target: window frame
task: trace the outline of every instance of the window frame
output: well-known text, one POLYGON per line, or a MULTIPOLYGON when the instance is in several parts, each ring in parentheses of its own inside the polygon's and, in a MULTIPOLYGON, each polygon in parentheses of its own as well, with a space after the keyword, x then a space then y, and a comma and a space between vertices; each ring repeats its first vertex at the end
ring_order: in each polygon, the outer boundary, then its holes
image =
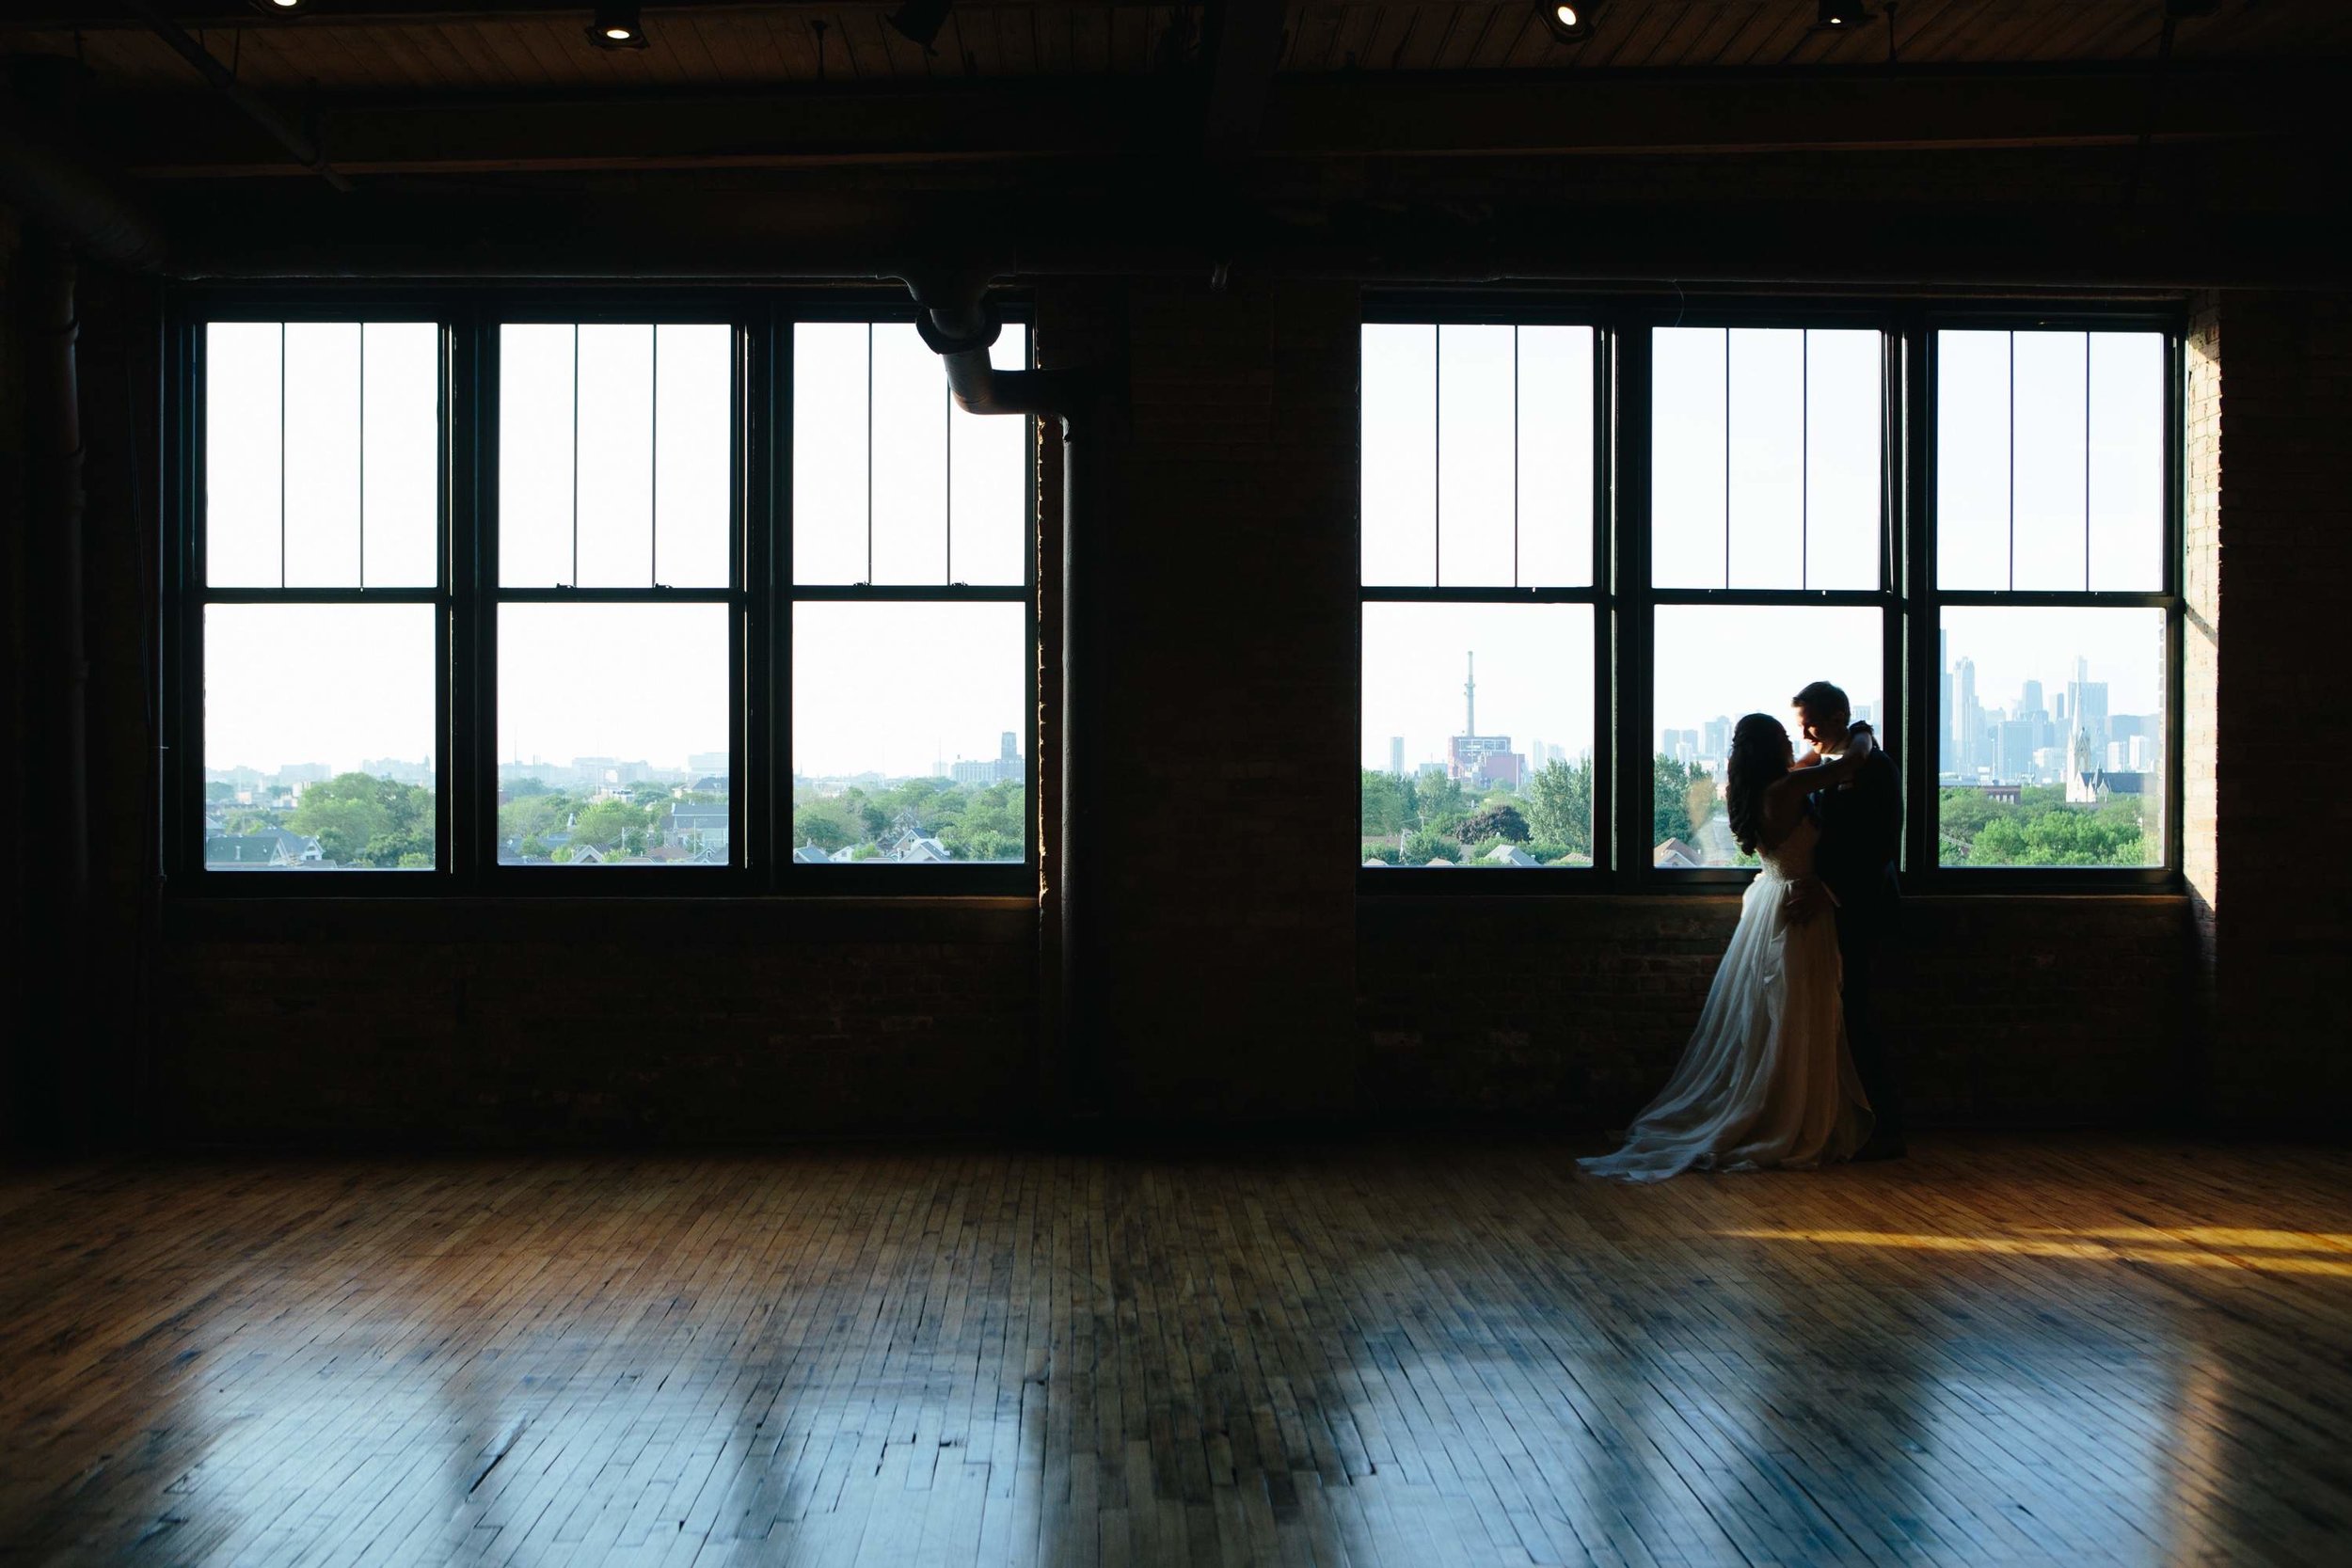
MULTIPOLYGON (((1592 863, 1588 866, 1491 872, 1468 878, 1431 879, 1422 867, 1356 867, 1358 892, 1384 896, 1477 896, 1506 891, 1556 893, 1607 891, 1616 851, 1607 829, 1613 764, 1610 677, 1614 595, 1611 587, 1614 543, 1610 523, 1614 451, 1611 437, 1612 385, 1616 375, 1615 337, 1592 302, 1444 298, 1433 302, 1404 294, 1366 298, 1360 325, 1583 326, 1593 330, 1593 496, 1589 583, 1581 587, 1404 587, 1366 584, 1361 578, 1360 514, 1356 531, 1358 592, 1356 733, 1363 734, 1362 633, 1364 607, 1374 604, 1584 604, 1592 608, 1593 789, 1592 863)), ((1361 387, 1360 346, 1357 380, 1361 387)))
MULTIPOLYGON (((1985 298, 1875 294, 1661 296, 1387 291, 1364 295, 1361 323, 1587 325, 1597 331, 1595 590, 1549 595, 1596 605, 1597 723, 1594 867, 1555 877, 1428 879, 1358 867, 1359 895, 1390 897, 1721 895, 1746 885, 1753 867, 1660 870, 1651 864, 1650 819, 1637 808, 1651 796, 1656 612, 1661 606, 1713 605, 1876 608, 1882 615, 1882 723, 1901 771, 1905 810, 1900 869, 1907 891, 1941 895, 2173 893, 2183 888, 2185 474, 2185 308, 2173 298, 1985 298), (1881 581, 1875 589, 1817 590, 1670 589, 1652 586, 1650 510, 1652 329, 1661 326, 1871 328, 1883 333, 1881 581), (2165 339, 2163 583, 2153 592, 1940 591, 1936 584, 1934 334, 1944 328, 2156 331, 2165 339), (1947 606, 2156 608, 2166 613, 2165 850, 2159 866, 1950 868, 1937 863, 1935 634, 1947 606)), ((1374 589, 1359 580, 1359 600, 1529 601, 1528 591, 1374 589)), ((1362 695, 1359 642, 1357 730, 1361 735, 1362 695)))
MULTIPOLYGON (((1023 465, 1029 543, 1019 585, 798 589, 791 580, 791 329, 798 321, 914 321, 902 292, 592 286, 420 288, 308 283, 275 287, 186 285, 167 295, 164 322, 164 473, 157 681, 165 730, 156 830, 167 885, 174 896, 609 898, 1035 896, 1039 863, 1037 714, 1040 622, 1036 541, 1041 525, 1035 461, 1023 465), (203 329, 215 322, 434 321, 442 341, 437 584, 421 589, 215 589, 205 581, 203 329), (436 864, 429 870, 332 869, 281 876, 208 871, 203 863, 203 611, 208 603, 429 603, 436 611, 436 864), (797 602, 838 598, 1021 601, 1024 605, 1028 743, 1024 748, 1025 800, 1029 803, 1022 862, 909 866, 805 866, 790 861, 792 629, 797 602), (734 582, 726 588, 507 588, 499 579, 497 352, 502 324, 554 323, 726 324, 734 336, 729 554, 734 582), (724 603, 729 609, 730 865, 604 868, 504 865, 497 863, 498 611, 504 603, 724 603)), ((1025 300, 1002 302, 1004 320, 1028 322, 1025 300)), ((1037 451, 1038 420, 1026 420, 1030 452, 1037 451)))
POLYGON ((2095 307, 2078 301, 2035 306, 1932 304, 1916 312, 1908 347, 1914 396, 1909 444, 1916 448, 1910 505, 1918 520, 1908 653, 1913 702, 1922 720, 1906 763, 1905 874, 1906 880, 1939 893, 2162 892, 2184 889, 2182 801, 2185 782, 2185 319, 2183 310, 2095 307), (2148 609, 2164 612, 2165 736, 2160 769, 2164 782, 2164 850, 2160 864, 2136 867, 1976 867, 1942 865, 1938 855, 1939 784, 1931 725, 1942 721, 1937 688, 1936 637, 1945 609, 1946 608, 2148 609), (2161 580, 2153 591, 1944 590, 1937 585, 1937 332, 1945 330, 2144 331, 2162 335, 2164 373, 2161 580))

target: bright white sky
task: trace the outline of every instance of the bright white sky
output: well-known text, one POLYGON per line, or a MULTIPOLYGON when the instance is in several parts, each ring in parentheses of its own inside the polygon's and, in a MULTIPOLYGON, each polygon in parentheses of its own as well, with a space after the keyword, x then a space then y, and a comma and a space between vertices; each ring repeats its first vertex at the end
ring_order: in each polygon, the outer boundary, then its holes
MULTIPOLYGON (((436 579, 439 333, 432 324, 215 324, 207 341, 210 581, 222 586, 430 586, 436 579)), ((507 325, 501 334, 500 455, 501 580, 511 586, 723 586, 727 583, 732 351, 724 325, 507 325)), ((954 412, 938 360, 905 324, 800 325, 794 442, 798 554, 803 581, 1021 584, 1027 569, 1028 423, 954 412)), ((796 766, 805 772, 928 773, 938 761, 997 756, 1001 732, 1028 730, 1023 607, 803 604, 797 611, 796 766)), ((434 752, 433 616, 426 607, 214 607, 207 616, 207 767, 321 763, 342 770, 380 756, 421 761, 434 752)), ((668 767, 728 748, 727 611, 718 605, 507 605, 500 613, 498 757, 502 761, 608 756, 668 767)), ((1026 329, 1009 325, 991 356, 1003 369, 1026 362, 1026 329)))
MULTIPOLYGON (((1584 328, 1375 325, 1362 330, 1362 580, 1371 585, 1581 585, 1590 580, 1591 338, 1584 328), (1519 540, 1516 578, 1510 550, 1515 512, 1519 540)), ((1676 587, 1868 588, 1878 581, 1882 373, 1877 332, 1662 328, 1654 336, 1654 545, 1659 582, 1676 587)), ((2017 406, 2010 407, 2010 333, 1944 333, 1940 394, 1945 581, 1954 586, 2008 587, 2011 450, 2015 451, 2017 587, 2084 587, 2139 588, 2155 586, 2161 538, 2161 338, 2153 334, 2017 333, 2017 406)), ((1558 608, 1366 606, 1362 765, 1385 769, 1392 736, 1405 736, 1407 766, 1443 758, 1446 737, 1463 729, 1463 654, 1478 653, 1480 731, 1582 749, 1591 743, 1589 620, 1570 633, 1558 608)), ((1788 697, 1809 679, 1834 679, 1858 705, 1882 703, 1881 614, 1868 610, 1694 607, 1660 610, 1653 733, 1759 711, 1788 720, 1788 697)), ((2041 679, 2053 702, 2082 654, 2118 713, 2157 711, 2161 615, 2135 610, 1949 611, 1950 658, 1976 657, 1980 703, 2013 705, 2026 678, 2041 679)))
MULTIPOLYGON (((207 339, 210 580, 222 586, 427 586, 436 576, 439 335, 431 324, 215 324, 207 339)), ((723 325, 512 325, 501 331, 501 576, 509 585, 702 586, 726 582, 731 351, 723 325)), ((1362 332, 1363 577, 1371 584, 1579 585, 1591 580, 1593 339, 1585 327, 1370 325, 1362 332)), ((1656 538, 1661 582, 1694 586, 1867 587, 1876 577, 1880 341, 1873 332, 1661 329, 1655 338, 1656 538)), ((2138 588, 2156 584, 2161 535, 2161 340, 2154 334, 1944 333, 1938 344, 1942 580, 1959 586, 2138 588)), ((796 572, 803 582, 1020 583, 1026 563, 1027 424, 953 411, 937 361, 907 325, 800 325, 793 439, 796 572)), ((1019 606, 801 606, 796 615, 795 767, 803 773, 926 773, 936 762, 995 755, 1003 729, 1025 734, 1027 661, 1019 606)), ((207 616, 207 767, 421 758, 433 752, 432 616, 422 607, 312 608, 215 607, 207 616)), ((500 760, 605 755, 671 767, 726 747, 726 614, 719 606, 507 606, 500 634, 500 760)), ((1592 743, 1590 618, 1581 607, 1370 606, 1365 620, 1363 763, 1386 768, 1391 735, 1406 736, 1407 765, 1438 758, 1463 722, 1463 656, 1479 655, 1480 730, 1583 751, 1592 743)), ((1825 676, 1875 704, 1881 682, 1875 611, 1722 608, 1660 612, 1655 726, 1690 729, 1755 709, 1781 714, 1798 684, 1825 676)), ((2150 611, 1949 611, 1950 657, 1974 657, 1981 703, 2010 705, 2029 677, 2055 700, 2081 653, 2120 714, 2158 709, 2161 617, 2150 611)), ((1025 333, 1010 326, 992 356, 1008 369, 1026 359, 1025 333)))

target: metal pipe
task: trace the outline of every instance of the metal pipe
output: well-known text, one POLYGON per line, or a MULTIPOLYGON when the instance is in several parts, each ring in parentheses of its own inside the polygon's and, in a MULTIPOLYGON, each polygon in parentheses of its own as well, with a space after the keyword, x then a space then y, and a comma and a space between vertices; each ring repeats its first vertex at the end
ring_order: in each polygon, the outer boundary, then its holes
POLYGON ((128 8, 147 24, 152 32, 192 65, 203 78, 304 166, 340 192, 352 191, 351 181, 328 164, 323 150, 242 85, 232 71, 209 54, 204 46, 147 0, 126 0, 128 8))
POLYGON ((1093 369, 997 371, 988 353, 1001 327, 984 302, 985 277, 909 277, 906 280, 923 312, 916 325, 926 343, 941 355, 954 402, 968 413, 1054 419, 1062 431, 1061 672, 1058 707, 1060 793, 1054 874, 1047 880, 1051 943, 1041 958, 1051 973, 1040 990, 1055 1001, 1045 1026, 1048 1087, 1059 1115, 1090 1108, 1102 1020, 1100 961, 1093 939, 1095 868, 1080 825, 1095 794, 1088 752, 1095 742, 1092 721, 1098 617, 1090 580, 1100 457, 1097 448, 1104 377, 1093 369))
POLYGON ((140 205, 108 178, 10 118, 0 118, 0 202, 16 209, 39 229, 70 242, 87 258, 128 271, 151 272, 164 268, 167 255, 162 230, 140 205))
POLYGON ((36 535, 47 534, 51 592, 43 595, 54 609, 52 657, 59 668, 57 723, 63 783, 63 901, 76 922, 87 908, 89 877, 87 718, 88 674, 83 598, 84 448, 78 408, 76 266, 68 242, 55 239, 27 252, 37 254, 32 360, 39 368, 33 428, 39 433, 36 450, 36 535))

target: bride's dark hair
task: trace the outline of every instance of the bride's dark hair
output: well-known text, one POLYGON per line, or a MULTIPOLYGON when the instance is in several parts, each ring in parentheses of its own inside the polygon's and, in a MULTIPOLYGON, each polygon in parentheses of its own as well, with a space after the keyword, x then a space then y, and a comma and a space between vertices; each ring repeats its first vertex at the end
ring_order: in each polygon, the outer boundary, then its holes
POLYGON ((1734 731, 1726 770, 1726 808, 1729 829, 1742 852, 1756 853, 1756 840, 1762 825, 1764 793, 1787 773, 1789 743, 1785 727, 1770 714, 1753 713, 1740 720, 1734 731))

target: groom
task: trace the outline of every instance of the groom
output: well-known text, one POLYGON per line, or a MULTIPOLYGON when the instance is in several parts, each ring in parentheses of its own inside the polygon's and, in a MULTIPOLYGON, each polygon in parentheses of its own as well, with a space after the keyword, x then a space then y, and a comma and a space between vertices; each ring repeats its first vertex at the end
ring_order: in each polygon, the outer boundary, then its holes
MULTIPOLYGON (((1875 962, 1896 922, 1899 895, 1897 869, 1902 811, 1899 771, 1881 748, 1849 784, 1818 793, 1813 799, 1822 832, 1815 859, 1819 876, 1836 901, 1835 919, 1843 969, 1842 1001, 1852 1060, 1876 1116, 1874 1131, 1856 1159, 1900 1158, 1906 1149, 1899 1065, 1887 1057, 1871 1004, 1875 962)), ((1826 756, 1842 754, 1855 728, 1846 693, 1830 682, 1815 680, 1791 699, 1803 736, 1826 756)))

